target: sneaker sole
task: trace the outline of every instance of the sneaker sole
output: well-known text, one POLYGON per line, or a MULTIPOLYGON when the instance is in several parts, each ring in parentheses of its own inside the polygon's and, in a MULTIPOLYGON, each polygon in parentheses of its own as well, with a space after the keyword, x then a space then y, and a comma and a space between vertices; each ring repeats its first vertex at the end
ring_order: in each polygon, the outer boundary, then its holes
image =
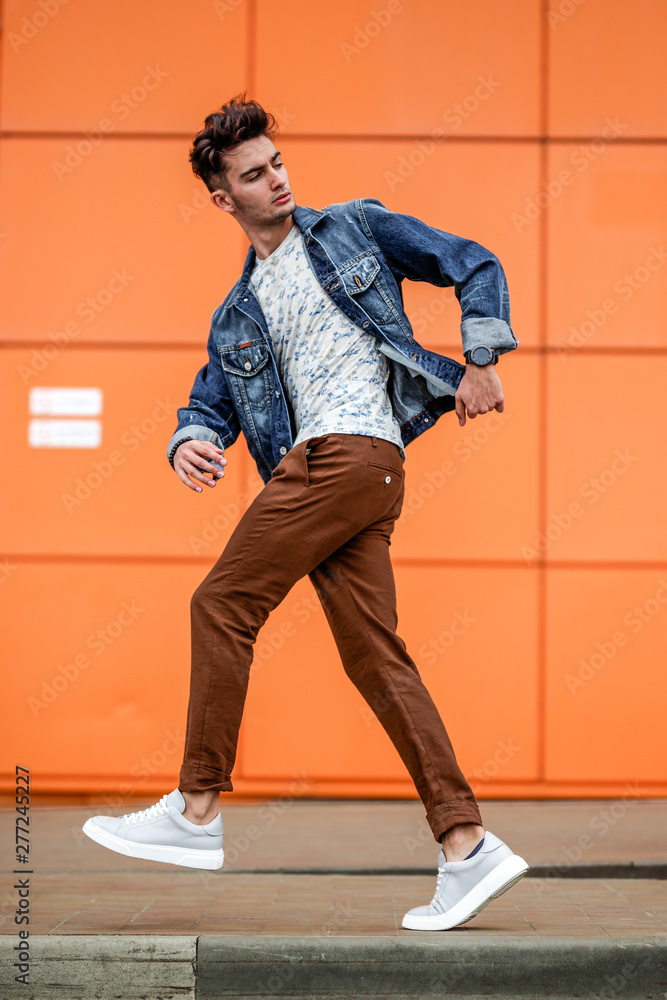
POLYGON ((84 833, 96 843, 120 854, 138 859, 162 862, 203 870, 217 870, 223 866, 224 852, 222 848, 218 850, 200 850, 138 843, 129 841, 111 834, 99 827, 90 818, 82 828, 84 833))
POLYGON ((405 914, 402 923, 403 928, 418 930, 446 930, 467 922, 473 918, 493 900, 505 892, 525 875, 529 868, 524 859, 515 854, 507 858, 488 874, 453 907, 444 913, 427 916, 405 914))

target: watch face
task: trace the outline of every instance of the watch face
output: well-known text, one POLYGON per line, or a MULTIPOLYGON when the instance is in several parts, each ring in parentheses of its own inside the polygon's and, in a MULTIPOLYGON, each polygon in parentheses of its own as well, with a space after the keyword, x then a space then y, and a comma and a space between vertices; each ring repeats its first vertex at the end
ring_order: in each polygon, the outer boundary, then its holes
POLYGON ((493 353, 489 348, 481 346, 474 349, 470 356, 474 364, 481 365, 486 365, 490 363, 493 357, 493 353))

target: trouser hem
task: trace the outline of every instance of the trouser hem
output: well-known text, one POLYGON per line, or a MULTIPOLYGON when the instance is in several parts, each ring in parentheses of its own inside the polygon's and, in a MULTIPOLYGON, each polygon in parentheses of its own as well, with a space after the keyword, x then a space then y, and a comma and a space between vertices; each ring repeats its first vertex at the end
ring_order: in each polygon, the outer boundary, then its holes
POLYGON ((473 803, 459 803, 453 802, 449 804, 439 804, 427 812, 426 818, 435 839, 438 844, 442 835, 458 824, 473 823, 483 826, 480 808, 473 803))
POLYGON ((182 791, 190 792, 213 791, 233 791, 233 786, 230 776, 213 768, 202 765, 183 765, 180 772, 178 788, 182 791))

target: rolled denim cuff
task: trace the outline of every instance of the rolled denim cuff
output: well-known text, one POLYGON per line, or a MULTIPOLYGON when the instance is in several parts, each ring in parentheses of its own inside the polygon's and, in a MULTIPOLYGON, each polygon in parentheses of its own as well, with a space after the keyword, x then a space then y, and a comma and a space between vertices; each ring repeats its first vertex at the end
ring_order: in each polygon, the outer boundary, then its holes
POLYGON ((517 348, 518 342, 509 325, 504 321, 494 317, 485 318, 480 317, 463 320, 461 324, 461 330, 464 354, 468 351, 480 346, 484 346, 496 351, 499 356, 517 348))
POLYGON ((224 450, 224 446, 218 434, 203 425, 192 424, 183 427, 176 431, 169 442, 167 449, 167 456, 170 464, 173 469, 173 461, 175 453, 180 444, 188 440, 201 440, 210 442, 224 450))

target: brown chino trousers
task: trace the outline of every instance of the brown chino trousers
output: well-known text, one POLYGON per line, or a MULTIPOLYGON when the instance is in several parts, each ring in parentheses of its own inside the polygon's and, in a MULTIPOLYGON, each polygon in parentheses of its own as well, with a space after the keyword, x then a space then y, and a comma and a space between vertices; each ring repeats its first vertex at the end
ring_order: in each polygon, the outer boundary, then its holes
POLYGON ((216 564, 194 593, 191 606, 192 667, 185 750, 179 783, 181 791, 233 790, 231 779, 256 637, 267 618, 299 579, 307 573, 320 599, 345 670, 389 735, 413 780, 426 811, 426 817, 436 841, 459 822, 483 825, 476 798, 460 769, 443 722, 402 639, 397 634, 396 590, 389 553, 390 536, 401 510, 404 492, 403 458, 397 445, 378 437, 330 433, 295 445, 280 461, 271 478, 242 517, 216 564))

